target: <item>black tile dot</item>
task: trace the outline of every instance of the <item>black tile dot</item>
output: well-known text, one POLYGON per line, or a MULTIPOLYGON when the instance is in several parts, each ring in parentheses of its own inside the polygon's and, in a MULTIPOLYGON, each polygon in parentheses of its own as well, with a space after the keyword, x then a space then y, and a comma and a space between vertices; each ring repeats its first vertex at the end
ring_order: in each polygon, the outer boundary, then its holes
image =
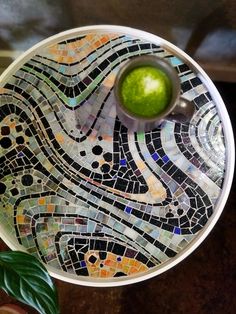
POLYGON ((24 142, 24 137, 22 136, 18 136, 20 137, 16 137, 16 143, 19 144, 23 144, 24 142))
POLYGON ((177 209, 177 213, 179 216, 183 214, 183 209, 179 208, 177 209))
POLYGON ((4 194, 6 190, 6 185, 4 183, 0 182, 0 194, 4 194))
POLYGON ((108 152, 104 154, 103 157, 106 162, 111 162, 112 160, 112 154, 108 152))
POLYGON ((102 136, 98 136, 98 140, 101 141, 103 140, 102 136))
POLYGON ((110 165, 106 163, 101 166, 101 171, 104 173, 108 173, 110 170, 110 165))
POLYGON ((90 263, 94 264, 97 260, 97 258, 93 255, 91 255, 88 260, 89 260, 90 263))
POLYGON ((10 128, 7 126, 2 126, 1 129, 1 134, 4 135, 9 135, 10 133, 10 128))
POLYGON ((92 150, 93 154, 96 155, 101 155, 103 151, 102 147, 99 145, 97 145, 93 147, 92 150))
POLYGON ((22 126, 20 125, 18 125, 15 127, 17 132, 21 132, 22 130, 22 126))
POLYGON ((14 188, 10 190, 11 194, 14 196, 18 195, 19 193, 18 189, 14 188))
POLYGON ((31 137, 33 135, 29 128, 28 127, 25 131, 25 135, 29 137, 31 137))
POLYGON ((95 160, 92 164, 92 168, 95 169, 99 167, 99 163, 96 161, 95 160))
POLYGON ((31 186, 33 183, 33 177, 30 175, 23 175, 21 181, 24 186, 31 186))
POLYGON ((10 138, 8 137, 3 137, 0 141, 0 146, 1 144, 2 148, 6 149, 10 147, 12 144, 12 142, 10 138))
POLYGON ((85 151, 81 151, 80 154, 82 157, 86 156, 86 152, 85 151))

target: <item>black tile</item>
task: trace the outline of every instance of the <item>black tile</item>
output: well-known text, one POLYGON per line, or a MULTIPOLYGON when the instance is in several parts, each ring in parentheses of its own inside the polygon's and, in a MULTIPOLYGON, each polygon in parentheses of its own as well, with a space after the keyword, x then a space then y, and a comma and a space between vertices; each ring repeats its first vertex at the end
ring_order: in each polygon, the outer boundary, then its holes
POLYGON ((167 173, 168 173, 169 176, 173 176, 171 175, 176 171, 177 171, 178 168, 174 165, 172 165, 172 167, 168 169, 167 173))
POLYGON ((198 106, 199 107, 200 107, 206 104, 207 102, 208 104, 209 99, 208 101, 207 97, 203 94, 199 96, 195 98, 194 97, 194 101, 198 106))
POLYGON ((114 61, 119 57, 117 53, 114 53, 106 59, 110 60, 109 61, 109 62, 113 62, 114 61))
POLYGON ((155 240, 154 245, 158 248, 163 252, 164 252, 164 251, 166 247, 166 246, 158 241, 156 241, 155 240))
POLYGON ((13 197, 14 196, 15 196, 19 194, 19 193, 18 189, 14 188, 10 190, 10 191, 13 197))
POLYGON ((196 77, 192 79, 191 78, 191 83, 193 86, 194 87, 198 86, 198 85, 202 84, 201 80, 197 77, 196 77))
POLYGON ((206 194, 202 199, 205 205, 205 206, 209 206, 212 205, 210 200, 208 196, 206 194))
POLYGON ((142 218, 143 214, 144 213, 138 210, 133 208, 132 211, 132 215, 133 215, 139 218, 142 218))
POLYGON ((139 252, 136 256, 135 259, 143 263, 144 264, 146 264, 148 262, 148 258, 144 256, 144 255, 139 252))
POLYGON ((174 231, 174 227, 170 225, 163 223, 162 228, 162 229, 172 232, 174 231))
POLYGON ((146 49, 150 49, 151 48, 151 44, 149 43, 140 43, 139 46, 141 50, 146 49))
POLYGON ((77 275, 82 276, 88 276, 89 275, 88 272, 87 268, 79 268, 81 269, 77 269, 75 270, 77 275))
POLYGON ((107 242, 102 240, 96 240, 95 242, 94 249, 97 250, 102 251, 106 251, 107 247, 107 242))
POLYGON ((194 215, 195 211, 191 208, 190 208, 187 213, 187 215, 189 219, 194 215))
POLYGON ((93 80, 97 78, 97 76, 102 72, 97 68, 95 68, 91 73, 90 71, 89 75, 93 80))
POLYGON ((123 49, 117 51, 118 55, 120 56, 124 55, 128 53, 128 49, 127 48, 123 48, 123 49))
POLYGON ((174 257, 177 253, 176 252, 168 248, 165 250, 165 254, 169 257, 171 258, 174 257))
MULTIPOLYGON (((163 226, 162 225, 162 222, 161 222, 158 220, 154 218, 151 218, 150 221, 150 223, 159 227, 163 226)), ((133 214, 133 211, 132 212, 133 214)))
POLYGON ((181 88, 183 92, 187 92, 188 90, 192 89, 192 87, 189 81, 184 81, 186 82, 181 83, 181 88))
POLYGON ((129 46, 128 49, 129 52, 134 52, 140 50, 138 45, 137 44, 135 45, 129 46))
POLYGON ((202 226, 198 224, 197 225, 192 228, 191 227, 191 232, 194 234, 203 228, 202 227, 202 226))
POLYGON ((168 161, 167 163, 163 165, 162 169, 167 172, 168 172, 168 171, 172 166, 173 165, 172 162, 168 161))
POLYGON ((99 66, 99 67, 103 72, 104 68, 105 70, 106 68, 109 64, 110 63, 106 60, 104 60, 99 66))
POLYGON ((207 223, 208 219, 205 214, 204 216, 201 216, 203 217, 199 219, 198 223, 202 226, 203 226, 207 223))
POLYGON ((152 243, 156 240, 147 234, 145 233, 144 232, 143 237, 151 243, 152 243))
POLYGON ((178 66, 180 72, 185 72, 190 70, 191 69, 187 66, 189 65, 183 64, 178 66))
POLYGON ((8 126, 2 126, 1 129, 1 135, 9 135, 10 133, 10 127, 8 126))
POLYGON ((115 243, 113 247, 112 251, 114 254, 123 256, 123 255, 125 251, 125 247, 117 243, 115 243))
POLYGON ((183 181, 187 178, 187 175, 179 169, 177 169, 177 170, 172 176, 172 177, 176 182, 180 184, 184 182, 183 181))

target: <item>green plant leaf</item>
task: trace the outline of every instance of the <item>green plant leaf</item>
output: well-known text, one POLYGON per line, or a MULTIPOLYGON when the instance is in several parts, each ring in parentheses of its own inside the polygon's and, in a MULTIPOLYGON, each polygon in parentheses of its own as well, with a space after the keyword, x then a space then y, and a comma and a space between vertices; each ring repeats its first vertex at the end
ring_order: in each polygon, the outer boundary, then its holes
POLYGON ((0 252, 0 287, 7 293, 18 300, 33 307, 42 314, 59 314, 57 293, 56 289, 46 269, 38 259, 33 256, 23 252, 13 251, 7 252, 0 252))

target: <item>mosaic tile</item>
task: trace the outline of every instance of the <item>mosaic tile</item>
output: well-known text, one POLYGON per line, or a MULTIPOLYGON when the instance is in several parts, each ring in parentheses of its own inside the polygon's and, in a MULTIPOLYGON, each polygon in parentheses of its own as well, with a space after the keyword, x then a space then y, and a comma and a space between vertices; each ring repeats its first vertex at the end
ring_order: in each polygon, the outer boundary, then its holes
POLYGON ((178 254, 190 244, 212 216, 223 185, 225 165, 225 151, 223 127, 210 94, 198 75, 180 58, 162 47, 129 35, 106 33, 89 33, 83 36, 68 39, 40 49, 12 74, 0 91, 0 161, 1 166, 0 201, 0 220, 11 234, 32 254, 37 255, 45 264, 80 277, 103 278, 131 276, 144 273, 150 269, 155 269, 178 254), (165 122, 157 129, 144 133, 132 133, 122 126, 116 115, 113 88, 115 76, 121 65, 130 58, 144 54, 153 54, 167 59, 177 71, 181 81, 181 92, 196 105, 196 113, 189 125, 170 122, 165 122))

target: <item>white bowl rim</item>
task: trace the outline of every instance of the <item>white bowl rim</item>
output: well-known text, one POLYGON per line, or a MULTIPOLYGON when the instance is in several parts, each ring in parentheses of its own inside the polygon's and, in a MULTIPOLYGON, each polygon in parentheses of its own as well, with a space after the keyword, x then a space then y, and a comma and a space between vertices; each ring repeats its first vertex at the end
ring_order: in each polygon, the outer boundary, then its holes
MULTIPOLYGON (((132 276, 104 279, 98 279, 90 277, 86 277, 78 276, 56 269, 49 265, 45 265, 51 276, 58 279, 71 283, 81 285, 95 287, 113 287, 131 284, 143 281, 149 279, 158 275, 177 265, 193 252, 203 241, 208 235, 218 220, 224 208, 231 188, 233 178, 235 161, 235 148, 233 132, 229 116, 223 101, 217 89, 205 71, 189 56, 183 51, 168 41, 151 33, 130 27, 115 25, 92 25, 90 26, 85 26, 72 29, 62 32, 41 41, 29 49, 21 55, 4 71, 0 77, 0 87, 3 87, 9 76, 27 60, 34 55, 37 50, 66 39, 77 36, 85 35, 89 33, 119 33, 132 36, 149 41, 157 45, 161 45, 165 49, 174 53, 192 67, 198 74, 201 80, 210 91, 212 97, 216 105, 219 116, 221 117, 224 128, 224 132, 226 148, 226 167, 224 181, 222 189, 213 213, 211 217, 207 223, 193 240, 182 251, 172 258, 160 265, 150 269, 149 271, 140 273, 136 275, 132 276)), ((8 234, 1 225, 0 228, 0 236, 7 245, 13 250, 27 251, 24 247, 16 242, 13 237, 8 234)))

